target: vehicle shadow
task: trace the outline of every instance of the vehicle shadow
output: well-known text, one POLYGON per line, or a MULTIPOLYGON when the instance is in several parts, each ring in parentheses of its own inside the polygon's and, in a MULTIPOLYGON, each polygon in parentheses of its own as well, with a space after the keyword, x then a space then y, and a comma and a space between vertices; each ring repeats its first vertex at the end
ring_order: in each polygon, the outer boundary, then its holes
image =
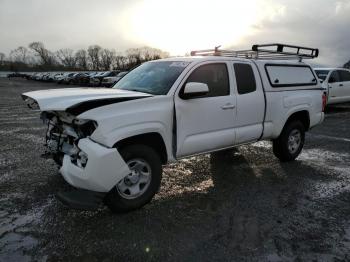
POLYGON ((341 113, 346 112, 350 112, 350 103, 340 103, 342 104, 327 105, 327 107, 325 109, 325 113, 328 114, 341 113))

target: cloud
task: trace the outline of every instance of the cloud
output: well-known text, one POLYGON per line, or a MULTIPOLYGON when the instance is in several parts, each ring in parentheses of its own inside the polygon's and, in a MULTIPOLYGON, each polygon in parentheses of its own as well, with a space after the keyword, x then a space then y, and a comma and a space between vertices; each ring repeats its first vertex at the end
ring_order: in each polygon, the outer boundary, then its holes
POLYGON ((50 49, 54 51, 61 48, 85 48, 92 44, 98 44, 104 47, 121 50, 146 44, 161 45, 166 39, 170 39, 176 47, 192 49, 189 45, 191 41, 197 45, 209 39, 210 46, 220 44, 237 48, 246 48, 255 43, 263 43, 280 42, 320 48, 321 56, 314 62, 331 66, 339 66, 350 60, 350 0, 259 0, 231 1, 221 0, 213 1, 181 0, 177 1, 173 0, 106 0, 102 1, 88 0, 33 0, 29 1, 15 0, 0 0, 0 52, 8 52, 21 45, 26 45, 33 41, 42 41, 50 49), (142 5, 149 13, 144 14, 135 12, 132 6, 142 5), (139 24, 132 24, 131 16, 139 17, 139 24), (166 27, 175 20, 179 23, 166 27), (150 36, 157 35, 158 41, 150 36), (194 14, 200 19, 192 19, 194 14), (239 31, 240 37, 236 36, 239 31))
POLYGON ((88 0, 79 1, 61 0, 33 0, 29 1, 15 0, 0 0, 0 52, 8 52, 18 46, 23 45, 25 46, 32 41, 42 41, 49 49, 54 50, 62 48, 85 48, 90 45, 95 44, 99 44, 107 48, 125 49, 134 44, 120 37, 122 24, 118 23, 118 18, 121 12, 126 6, 136 1, 132 0, 124 1, 118 0, 106 0, 102 1, 88 0))
POLYGON ((276 16, 263 18, 255 27, 254 34, 244 38, 240 43, 240 45, 248 43, 260 43, 279 42, 314 47, 320 48, 320 57, 315 62, 321 64, 332 66, 340 66, 350 59, 350 36, 349 32, 350 20, 350 2, 346 1, 324 0, 325 1, 313 0, 304 1, 302 0, 295 0, 291 1, 285 0, 272 0, 268 1, 264 1, 268 6, 275 7, 279 6, 282 11, 276 16))

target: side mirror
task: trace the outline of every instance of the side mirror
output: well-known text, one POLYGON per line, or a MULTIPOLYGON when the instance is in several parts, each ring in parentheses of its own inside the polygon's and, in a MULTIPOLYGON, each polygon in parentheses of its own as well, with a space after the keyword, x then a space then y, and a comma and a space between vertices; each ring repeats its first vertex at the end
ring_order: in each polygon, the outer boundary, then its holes
POLYGON ((194 82, 190 82, 185 85, 181 98, 186 99, 197 98, 205 95, 208 94, 209 90, 208 85, 204 83, 194 82))

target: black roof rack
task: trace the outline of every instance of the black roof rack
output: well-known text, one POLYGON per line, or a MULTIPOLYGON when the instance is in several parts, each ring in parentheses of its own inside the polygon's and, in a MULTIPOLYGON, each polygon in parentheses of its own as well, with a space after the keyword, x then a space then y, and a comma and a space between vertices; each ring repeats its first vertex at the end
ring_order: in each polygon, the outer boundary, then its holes
POLYGON ((238 51, 230 50, 219 50, 220 46, 218 46, 213 49, 191 51, 191 56, 219 56, 234 57, 252 59, 284 60, 297 59, 301 61, 303 59, 312 59, 318 57, 319 53, 319 49, 290 45, 284 44, 274 43, 272 44, 253 45, 251 50, 242 50, 238 51))

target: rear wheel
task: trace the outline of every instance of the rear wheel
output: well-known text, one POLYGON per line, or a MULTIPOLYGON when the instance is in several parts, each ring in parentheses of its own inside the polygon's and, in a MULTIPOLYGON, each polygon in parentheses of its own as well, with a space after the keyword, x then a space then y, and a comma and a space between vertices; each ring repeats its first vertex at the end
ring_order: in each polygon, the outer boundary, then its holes
POLYGON ((106 195, 104 202, 113 212, 127 212, 141 207, 151 201, 153 197, 159 189, 162 175, 162 166, 160 158, 156 151, 149 146, 141 145, 132 145, 126 147, 121 150, 121 155, 128 166, 131 172, 114 186, 112 190, 106 195))
POLYGON ((296 120, 287 123, 279 137, 273 141, 273 152, 276 157, 282 162, 291 161, 295 160, 301 152, 304 144, 305 138, 305 127, 300 121, 296 120))

